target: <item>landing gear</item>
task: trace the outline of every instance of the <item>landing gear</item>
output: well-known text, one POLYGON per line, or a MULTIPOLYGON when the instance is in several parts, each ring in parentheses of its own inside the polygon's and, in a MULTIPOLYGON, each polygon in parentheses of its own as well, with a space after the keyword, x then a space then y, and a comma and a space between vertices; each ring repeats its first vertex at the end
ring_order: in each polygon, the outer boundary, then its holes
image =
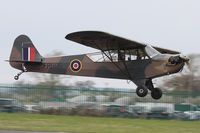
POLYGON ((151 95, 153 99, 157 99, 156 100, 161 98, 162 97, 162 93, 161 89, 157 88, 155 88, 151 91, 151 95))
POLYGON ((13 79, 18 80, 19 78, 19 76, 17 75, 13 77, 15 78, 13 79))
POLYGON ((148 91, 148 88, 151 92, 151 96, 152 98, 157 100, 161 98, 162 97, 162 93, 161 89, 157 88, 154 88, 153 84, 151 79, 147 79, 145 82, 145 85, 138 86, 138 88, 136 90, 136 94, 140 97, 145 97, 147 95, 148 91))
POLYGON ((150 79, 146 81, 146 85, 149 90, 151 90, 151 96, 152 98, 157 100, 161 98, 162 97, 162 93, 161 89, 157 88, 154 88, 153 84, 151 79, 150 79))
POLYGON ((27 72, 27 70, 24 64, 23 62, 22 67, 23 70, 16 75, 14 77, 15 80, 18 80, 20 75, 24 73, 25 72, 27 72))
POLYGON ((141 86, 139 86, 136 90, 137 95, 140 97, 145 97, 147 95, 148 91, 149 90, 145 87, 141 86))
POLYGON ((20 72, 16 75, 14 77, 15 80, 18 80, 20 75, 25 72, 23 71, 20 72))

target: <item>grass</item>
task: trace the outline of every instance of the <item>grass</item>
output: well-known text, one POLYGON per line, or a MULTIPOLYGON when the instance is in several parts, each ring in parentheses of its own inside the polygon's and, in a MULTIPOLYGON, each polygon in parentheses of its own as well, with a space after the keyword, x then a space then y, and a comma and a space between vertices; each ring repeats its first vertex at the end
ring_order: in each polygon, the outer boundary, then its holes
POLYGON ((190 122, 180 121, 156 120, 146 120, 134 119, 112 118, 103 118, 91 117, 69 116, 59 116, 51 115, 29 114, 16 114, 0 113, 0 130, 15 130, 38 131, 47 131, 62 132, 85 133, 162 133, 199 133, 200 131, 200 122, 196 122, 194 121, 190 122))

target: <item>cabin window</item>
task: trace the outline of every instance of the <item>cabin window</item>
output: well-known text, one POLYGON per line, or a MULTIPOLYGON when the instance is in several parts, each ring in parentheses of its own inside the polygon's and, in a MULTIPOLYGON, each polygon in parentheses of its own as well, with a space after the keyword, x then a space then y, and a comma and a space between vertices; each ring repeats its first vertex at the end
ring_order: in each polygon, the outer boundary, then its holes
POLYGON ((149 59, 149 58, 146 54, 142 49, 135 49, 131 50, 122 50, 118 51, 118 57, 121 57, 117 59, 119 60, 117 61, 125 61, 140 60, 149 59))
POLYGON ((125 61, 142 60, 149 59, 149 58, 143 49, 134 49, 132 50, 116 50, 104 51, 104 53, 100 52, 91 53, 87 54, 88 57, 95 62, 114 62, 125 61))

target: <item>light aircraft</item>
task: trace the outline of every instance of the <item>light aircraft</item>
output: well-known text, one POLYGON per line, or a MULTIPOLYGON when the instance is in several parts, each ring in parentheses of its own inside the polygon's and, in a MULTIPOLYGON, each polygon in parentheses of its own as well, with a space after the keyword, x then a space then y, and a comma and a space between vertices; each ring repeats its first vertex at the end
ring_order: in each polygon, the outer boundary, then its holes
POLYGON ((189 63, 189 59, 187 57, 180 55, 179 52, 162 48, 152 46, 127 39, 107 33, 99 31, 81 31, 68 34, 65 38, 72 41, 100 50, 100 52, 86 54, 56 57, 52 57, 46 58, 40 55, 38 51, 34 46, 31 40, 25 35, 21 35, 16 38, 12 49, 9 61, 10 65, 15 68, 21 70, 13 79, 18 80, 20 75, 25 72, 36 72, 56 74, 61 74, 81 76, 108 78, 122 79, 129 80, 136 84, 137 86, 136 92, 139 97, 145 97, 150 89, 151 95, 153 99, 160 99, 162 96, 162 92, 160 88, 155 88, 152 82, 152 79, 163 76, 179 72, 183 69, 185 63, 189 63))

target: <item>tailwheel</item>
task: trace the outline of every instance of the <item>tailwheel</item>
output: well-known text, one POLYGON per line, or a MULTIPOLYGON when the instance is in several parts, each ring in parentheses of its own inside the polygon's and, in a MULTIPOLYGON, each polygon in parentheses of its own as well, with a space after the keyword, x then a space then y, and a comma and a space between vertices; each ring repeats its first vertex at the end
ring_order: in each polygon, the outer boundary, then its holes
POLYGON ((19 79, 19 76, 16 75, 15 77, 14 75, 14 79, 17 80, 19 79))
POLYGON ((149 90, 145 87, 141 86, 139 86, 136 90, 137 95, 140 97, 145 97, 147 95, 148 91, 149 90))
POLYGON ((20 75, 24 73, 26 71, 22 71, 20 72, 16 75, 14 77, 15 80, 18 80, 20 75))
POLYGON ((27 72, 27 70, 24 63, 22 65, 22 71, 20 72, 16 75, 14 77, 15 80, 18 80, 20 75, 24 73, 25 72, 27 72))
POLYGON ((157 88, 153 88, 155 89, 151 90, 151 94, 152 98, 157 100, 161 98, 162 97, 162 93, 161 89, 157 88))

